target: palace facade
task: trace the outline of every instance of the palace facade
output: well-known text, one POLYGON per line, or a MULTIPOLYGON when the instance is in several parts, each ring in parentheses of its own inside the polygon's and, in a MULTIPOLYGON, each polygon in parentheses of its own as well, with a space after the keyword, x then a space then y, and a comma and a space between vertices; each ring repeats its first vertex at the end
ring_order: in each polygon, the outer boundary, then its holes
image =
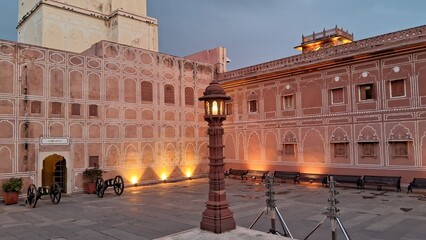
POLYGON ((426 177, 426 25, 357 41, 353 41, 353 35, 338 28, 327 30, 302 38, 302 44, 296 48, 303 50, 302 54, 219 74, 216 78, 233 100, 227 105, 228 115, 225 124, 225 155, 228 168, 268 170, 283 170, 316 173, 371 175, 391 175, 402 176, 402 181, 405 185, 415 177, 426 177))
POLYGON ((346 31, 336 28, 302 37, 301 54, 232 71, 226 71, 226 49, 220 48, 204 51, 185 57, 176 57, 158 52, 157 21, 146 16, 146 2, 115 0, 76 0, 68 1, 20 1, 19 42, 0 41, 0 182, 11 177, 23 177, 26 186, 32 183, 39 187, 58 181, 66 193, 82 191, 83 185, 82 171, 97 164, 105 171, 104 178, 122 175, 127 184, 155 182, 208 174, 208 138, 203 106, 198 100, 211 81, 218 80, 232 100, 226 105, 227 119, 224 123, 225 167, 258 170, 284 170, 311 173, 330 173, 366 175, 400 175, 405 185, 415 177, 426 177, 426 25, 357 41, 346 31), (59 16, 63 16, 63 22, 56 21, 59 16))

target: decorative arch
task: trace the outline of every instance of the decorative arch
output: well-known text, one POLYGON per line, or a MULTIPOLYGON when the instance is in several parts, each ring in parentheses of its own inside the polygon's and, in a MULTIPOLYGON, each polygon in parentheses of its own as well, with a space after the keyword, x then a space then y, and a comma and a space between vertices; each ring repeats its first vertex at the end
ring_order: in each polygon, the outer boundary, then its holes
POLYGON ((124 128, 125 134, 125 138, 137 138, 138 133, 137 135, 138 129, 137 131, 137 126, 132 124, 133 125, 126 125, 124 128))
POLYGON ((377 132, 374 128, 368 125, 362 128, 358 136, 357 141, 360 142, 367 141, 371 140, 378 141, 378 137, 377 132))
POLYGON ((14 111, 14 104, 11 100, 3 99, 5 100, 0 100, 0 115, 13 115, 14 111))
POLYGON ((82 95, 83 89, 83 73, 79 71, 71 71, 69 74, 69 89, 70 98, 81 99, 83 98, 83 93, 82 95))
POLYGON ((248 158, 249 161, 257 161, 262 160, 261 155, 261 151, 262 147, 260 137, 258 133, 253 131, 254 132, 249 133, 247 140, 247 144, 248 158))
POLYGON ((208 161, 209 157, 209 153, 208 144, 207 142, 204 142, 200 144, 199 149, 199 157, 201 161, 208 161))
POLYGON ((49 73, 50 77, 49 76, 50 88, 50 96, 53 97, 64 97, 64 74, 65 76, 64 71, 62 68, 56 67, 52 67, 54 68, 51 68, 49 73))
POLYGON ((309 129, 305 134, 303 137, 302 143, 302 147, 303 161, 309 163, 325 163, 325 154, 324 139, 322 135, 318 130, 314 129, 309 129))
POLYGON ((124 111, 124 113, 125 119, 129 119, 133 120, 137 119, 137 113, 136 109, 130 108, 126 108, 124 111))
POLYGON ((162 164, 165 166, 174 166, 178 165, 178 161, 175 147, 172 143, 168 143, 165 147, 164 152, 162 156, 162 164))
POLYGON ((10 148, 3 146, 1 147, 0 148, 0 157, 2 164, 0 164, 0 173, 12 173, 13 171, 13 161, 12 154, 10 148))
POLYGON ((331 142, 349 142, 349 138, 347 132, 343 128, 339 127, 335 128, 337 129, 334 129, 331 135, 331 142))
POLYGON ((14 83, 15 69, 14 64, 8 61, 0 61, 0 69, 2 69, 2 74, 0 74, 0 86, 3 86, 0 88, 0 92, 3 93, 13 93, 14 83))
POLYGON ((107 118, 114 119, 118 119, 120 114, 119 108, 110 106, 110 107, 105 108, 105 117, 107 118))
POLYGON ((80 123, 72 123, 69 127, 69 134, 71 138, 75 138, 82 139, 83 137, 83 130, 84 128, 82 124, 80 123))
POLYGON ((100 139, 101 137, 101 128, 100 124, 94 123, 90 123, 88 127, 88 138, 91 139, 100 139))
POLYGON ((110 167, 119 166, 120 158, 120 152, 119 148, 115 145, 111 145, 107 148, 106 155, 106 166, 110 167))
POLYGON ((127 167, 139 165, 138 162, 138 157, 137 148, 132 144, 131 144, 127 146, 125 150, 125 164, 127 167))
POLYGON ((142 138, 153 138, 154 136, 154 127, 151 125, 143 125, 142 128, 142 138))
POLYGON ((153 147, 149 144, 147 144, 143 147, 142 152, 142 164, 147 164, 154 163, 155 161, 154 155, 154 151, 153 147))
POLYGON ((0 130, 1 128, 0 134, 0 138, 5 139, 12 139, 14 138, 13 123, 9 121, 4 120, 0 120, 0 130))
POLYGON ((239 149, 237 148, 236 147, 235 138, 233 134, 227 133, 224 138, 225 140, 225 159, 233 160, 236 159, 236 151, 239 149))
POLYGON ((106 138, 112 138, 116 139, 120 137, 120 129, 118 125, 114 124, 107 124, 105 128, 106 138))
POLYGON ((266 161, 277 161, 278 159, 278 143, 277 136, 276 132, 270 131, 268 131, 265 135, 265 157, 266 161))
POLYGON ((57 123, 51 123, 49 126, 49 134, 47 134, 51 137, 63 137, 64 135, 64 124, 55 122, 57 123))
POLYGON ((413 139, 412 135, 407 127, 401 124, 396 124, 390 131, 390 135, 389 133, 388 141, 394 141, 398 140, 407 141, 412 141, 413 139))
POLYGON ((187 126, 185 129, 185 137, 190 138, 196 137, 195 136, 195 128, 192 126, 187 126))
POLYGON ((195 147, 193 143, 189 143, 186 145, 185 152, 185 162, 188 163, 192 163, 196 161, 197 159, 197 155, 195 149, 195 147))

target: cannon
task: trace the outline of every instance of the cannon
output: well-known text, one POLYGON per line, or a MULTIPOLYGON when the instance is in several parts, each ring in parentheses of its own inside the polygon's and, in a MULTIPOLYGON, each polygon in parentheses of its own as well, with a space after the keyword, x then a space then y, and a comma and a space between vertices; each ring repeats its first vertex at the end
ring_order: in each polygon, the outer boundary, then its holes
POLYGON ((108 179, 104 181, 102 178, 98 178, 96 181, 96 193, 98 197, 103 198, 105 192, 108 187, 113 187, 114 191, 116 195, 120 195, 123 193, 124 189, 124 182, 122 177, 118 175, 114 178, 108 179))
POLYGON ((54 183, 49 187, 50 186, 45 186, 36 188, 35 184, 31 184, 28 188, 27 193, 27 198, 26 203, 27 203, 34 209, 36 205, 38 200, 42 198, 41 197, 45 195, 49 195, 50 199, 53 204, 57 204, 60 202, 61 198, 61 189, 58 183, 54 183))

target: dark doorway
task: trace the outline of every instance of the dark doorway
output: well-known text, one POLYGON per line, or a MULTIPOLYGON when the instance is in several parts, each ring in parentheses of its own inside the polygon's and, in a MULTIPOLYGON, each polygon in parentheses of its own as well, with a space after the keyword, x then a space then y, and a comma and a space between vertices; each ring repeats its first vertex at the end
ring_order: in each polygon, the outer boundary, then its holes
POLYGON ((45 186, 50 186, 54 183, 58 183, 62 190, 62 192, 66 192, 67 178, 67 174, 66 176, 67 171, 66 164, 66 159, 62 156, 55 154, 54 154, 45 158, 43 162, 42 177, 42 185, 45 186))

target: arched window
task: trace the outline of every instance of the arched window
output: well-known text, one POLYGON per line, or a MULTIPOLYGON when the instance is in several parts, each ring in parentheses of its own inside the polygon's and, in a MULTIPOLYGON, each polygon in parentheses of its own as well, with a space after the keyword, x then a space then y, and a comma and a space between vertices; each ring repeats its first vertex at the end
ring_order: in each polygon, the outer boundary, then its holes
POLYGON ((174 104, 175 102, 174 90, 174 86, 170 84, 166 84, 164 87, 164 102, 170 104, 174 104))
POLYGON ((144 102, 152 102, 153 100, 153 90, 152 83, 147 81, 143 81, 141 84, 141 101, 144 102))

